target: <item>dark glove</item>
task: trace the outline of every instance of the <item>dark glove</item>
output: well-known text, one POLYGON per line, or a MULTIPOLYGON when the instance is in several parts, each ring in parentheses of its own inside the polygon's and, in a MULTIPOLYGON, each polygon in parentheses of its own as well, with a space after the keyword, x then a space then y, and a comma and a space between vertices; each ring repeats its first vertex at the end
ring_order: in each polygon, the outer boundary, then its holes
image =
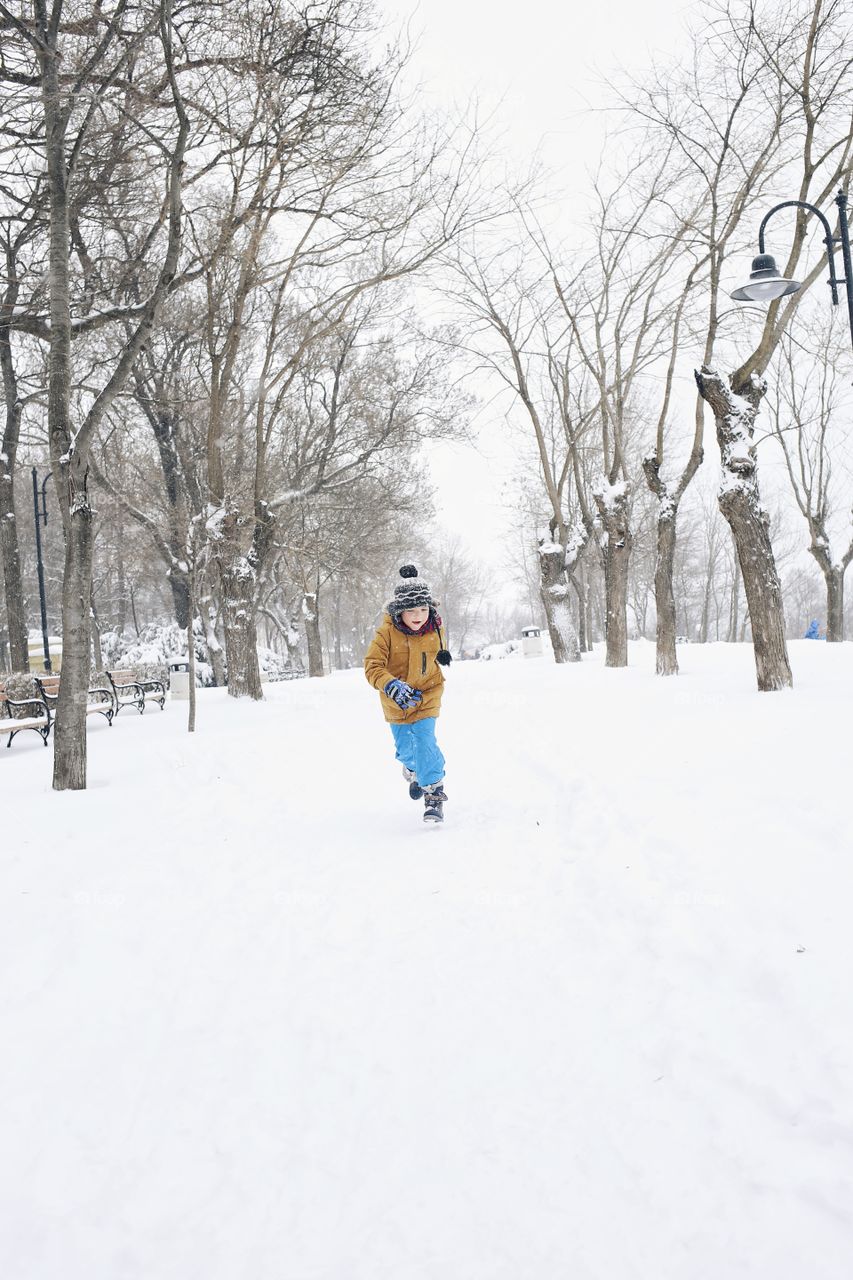
POLYGON ((422 699, 422 692, 414 689, 404 681, 396 678, 386 683, 384 687, 384 692, 400 709, 407 710, 417 705, 422 699))

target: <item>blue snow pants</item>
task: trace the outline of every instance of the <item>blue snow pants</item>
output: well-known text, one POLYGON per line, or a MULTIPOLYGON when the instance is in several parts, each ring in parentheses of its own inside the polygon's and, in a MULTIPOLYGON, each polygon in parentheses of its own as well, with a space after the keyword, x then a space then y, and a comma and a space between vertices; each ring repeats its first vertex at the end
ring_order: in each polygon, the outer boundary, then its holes
POLYGON ((445 759, 435 739, 435 717, 428 717, 409 724, 403 723, 392 723, 390 727, 396 744, 396 759, 415 774, 418 782, 422 787, 431 786, 444 778, 445 759))

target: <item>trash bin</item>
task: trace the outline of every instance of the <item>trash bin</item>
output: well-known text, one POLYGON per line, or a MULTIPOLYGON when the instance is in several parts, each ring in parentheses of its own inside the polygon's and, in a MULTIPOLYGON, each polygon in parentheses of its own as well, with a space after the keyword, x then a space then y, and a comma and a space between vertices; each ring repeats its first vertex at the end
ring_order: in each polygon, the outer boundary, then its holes
POLYGON ((530 658, 543 656, 544 651, 541 630, 539 627, 529 626, 522 629, 522 651, 524 658, 530 658))
POLYGON ((187 658, 177 658, 169 662, 169 686, 170 698, 174 700, 189 700, 190 684, 189 662, 187 658))

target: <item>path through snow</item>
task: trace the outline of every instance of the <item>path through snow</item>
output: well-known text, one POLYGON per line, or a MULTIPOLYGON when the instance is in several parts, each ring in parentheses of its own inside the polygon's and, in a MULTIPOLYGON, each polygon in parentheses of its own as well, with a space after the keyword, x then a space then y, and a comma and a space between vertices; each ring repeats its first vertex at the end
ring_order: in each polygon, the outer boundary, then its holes
POLYGON ((853 645, 794 644, 795 692, 758 696, 748 647, 686 647, 678 680, 655 680, 652 645, 633 645, 628 671, 605 671, 600 651, 577 668, 518 660, 453 665, 438 734, 448 760, 446 826, 426 829, 392 758, 392 740, 360 672, 270 687, 264 705, 231 704, 219 690, 201 695, 198 734, 186 736, 182 704, 90 728, 90 791, 53 795, 49 755, 33 736, 0 757, 0 786, 16 817, 3 842, 3 1014, 0 1269, 9 1280, 630 1280, 847 1280, 853 1263, 853 1087, 850 746, 853 645))

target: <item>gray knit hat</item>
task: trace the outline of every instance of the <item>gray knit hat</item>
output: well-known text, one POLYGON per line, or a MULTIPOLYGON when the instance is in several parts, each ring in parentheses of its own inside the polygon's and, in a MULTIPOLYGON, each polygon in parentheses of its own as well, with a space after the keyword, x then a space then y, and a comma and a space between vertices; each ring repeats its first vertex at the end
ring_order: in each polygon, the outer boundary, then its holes
POLYGON ((401 584, 395 587, 393 600, 387 605, 387 609, 393 618, 399 618, 403 611, 421 607, 428 607, 436 604, 431 597, 429 585, 422 579, 418 578, 418 573, 415 565, 403 565, 400 570, 401 584))

